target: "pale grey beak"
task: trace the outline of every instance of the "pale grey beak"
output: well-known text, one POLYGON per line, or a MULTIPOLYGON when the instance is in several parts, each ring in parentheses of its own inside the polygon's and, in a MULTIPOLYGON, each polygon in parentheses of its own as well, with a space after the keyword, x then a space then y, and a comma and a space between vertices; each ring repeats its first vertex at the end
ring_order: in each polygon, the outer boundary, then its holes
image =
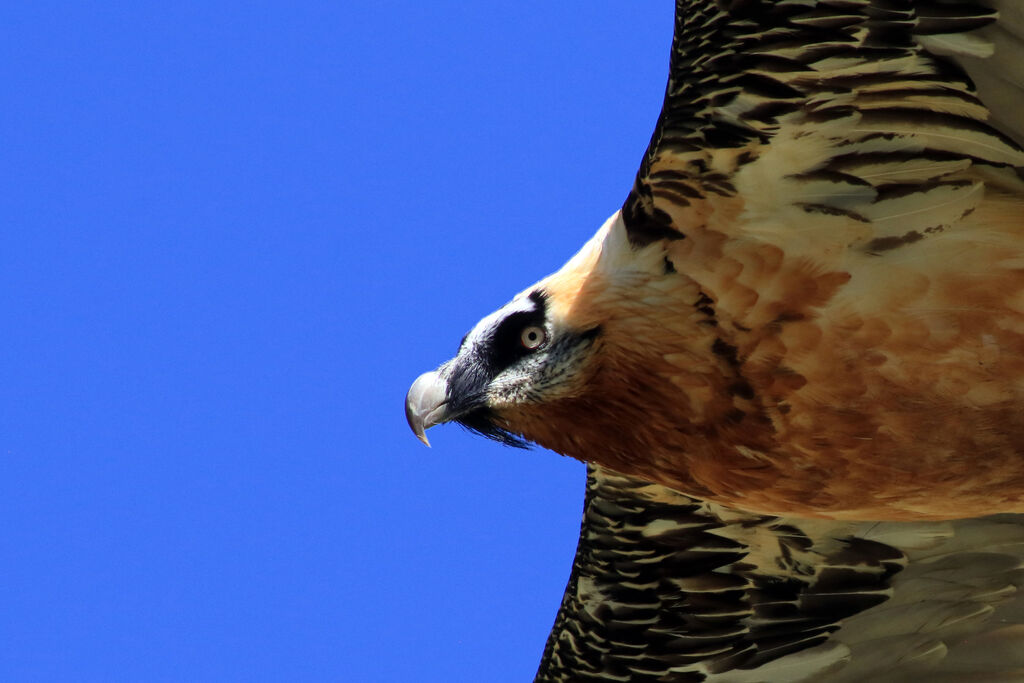
POLYGON ((448 412, 446 407, 448 386, 446 381, 436 370, 420 375, 412 384, 407 394, 406 401, 406 413, 408 424, 419 440, 429 447, 429 442, 425 435, 425 431, 431 427, 446 421, 448 412))

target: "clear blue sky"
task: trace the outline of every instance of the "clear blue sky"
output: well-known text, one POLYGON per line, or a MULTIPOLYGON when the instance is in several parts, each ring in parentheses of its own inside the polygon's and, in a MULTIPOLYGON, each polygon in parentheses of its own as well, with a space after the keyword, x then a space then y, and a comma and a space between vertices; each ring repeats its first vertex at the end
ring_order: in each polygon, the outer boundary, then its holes
POLYGON ((526 681, 533 674, 569 572, 582 504, 583 465, 548 452, 507 450, 448 426, 433 430, 428 451, 407 430, 401 404, 410 381, 449 357, 473 322, 564 262, 623 201, 656 120, 666 76, 672 5, 666 0, 583 3, 264 2, 56 3, 7 3, 0 15, 0 325, 0 681, 193 681, 197 680, 526 681))

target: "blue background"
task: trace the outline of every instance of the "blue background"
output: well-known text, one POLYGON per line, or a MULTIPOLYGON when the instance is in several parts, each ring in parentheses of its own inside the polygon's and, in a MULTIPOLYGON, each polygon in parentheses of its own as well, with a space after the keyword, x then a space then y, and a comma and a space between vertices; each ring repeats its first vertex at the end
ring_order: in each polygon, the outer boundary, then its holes
POLYGON ((673 11, 668 0, 582 3, 299 2, 6 3, 0 14, 0 335, 0 680, 147 680, 525 681, 532 677, 569 573, 578 531, 584 483, 582 464, 547 452, 506 450, 449 426, 431 431, 432 450, 419 445, 406 426, 401 404, 411 380, 449 357, 475 321, 563 263, 623 201, 661 108, 673 11))

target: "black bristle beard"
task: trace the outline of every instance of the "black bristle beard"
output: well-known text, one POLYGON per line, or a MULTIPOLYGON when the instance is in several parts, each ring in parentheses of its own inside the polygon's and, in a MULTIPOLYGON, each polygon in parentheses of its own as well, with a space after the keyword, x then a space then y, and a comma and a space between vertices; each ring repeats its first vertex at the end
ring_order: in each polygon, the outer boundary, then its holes
POLYGON ((455 421, 464 428, 474 433, 507 446, 523 449, 530 449, 534 445, 523 438, 497 425, 492 412, 485 408, 480 408, 458 417, 455 421))

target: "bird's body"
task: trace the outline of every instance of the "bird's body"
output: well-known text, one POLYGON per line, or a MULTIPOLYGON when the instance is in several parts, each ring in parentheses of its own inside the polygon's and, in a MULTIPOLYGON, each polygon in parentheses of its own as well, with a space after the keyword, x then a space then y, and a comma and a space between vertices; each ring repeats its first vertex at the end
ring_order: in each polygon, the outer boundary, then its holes
POLYGON ((653 254, 605 269, 600 260, 622 261, 616 251, 630 249, 619 217, 610 221, 578 262, 538 284, 571 324, 582 329, 600 325, 600 355, 577 390, 556 400, 511 405, 499 414, 504 426, 552 450, 648 479, 702 498, 761 512, 856 519, 909 519, 978 516, 993 510, 1024 511, 1024 274, 1024 239, 1012 240, 1024 217, 1024 205, 999 198, 980 201, 968 218, 950 225, 951 237, 941 235, 879 255, 848 248, 831 259, 787 255, 784 248, 763 240, 736 242, 704 235, 642 248, 653 254), (587 429, 564 429, 565 424, 587 424, 587 429), (701 242, 720 245, 715 254, 701 242), (675 272, 664 274, 666 258, 675 272))
MULTIPOLYGON (((871 524, 882 520, 904 567, 934 562, 924 538, 970 536, 971 549, 1009 542, 1008 571, 993 580, 1001 591, 1017 590, 1024 524, 1016 515, 998 523, 942 522, 1024 510, 1024 151, 1024 10, 1017 4, 922 0, 678 0, 669 80, 662 114, 632 189, 623 206, 563 269, 529 288, 473 328, 454 359, 416 381, 408 396, 407 415, 416 432, 452 420, 500 441, 524 439, 591 463, 599 476, 629 476, 674 497, 676 507, 698 504, 744 547, 755 583, 736 589, 749 595, 776 579, 761 549, 786 547, 772 525, 796 529, 817 549, 871 537, 871 524)), ((658 603, 657 615, 684 619, 678 638, 698 637, 697 619, 684 603, 658 603)), ((756 669, 794 657, 760 643, 743 666, 756 669)), ((644 523, 657 519, 647 492, 626 485, 644 523)), ((916 594, 904 575, 885 588, 891 606, 916 594)), ((870 621, 868 606, 835 617, 845 630, 870 621)), ((970 551, 948 560, 952 572, 982 572, 970 551)), ((830 566, 830 549, 806 556, 812 574, 830 566)), ((825 667, 793 678, 716 678, 708 680, 822 680, 825 667)), ((556 634, 580 628, 579 615, 557 627, 556 634)), ((786 565, 784 580, 799 580, 797 565, 786 565)), ((1006 622, 1024 623, 1019 605, 1006 622)), ((742 618, 749 639, 757 620, 742 618)), ((586 516, 580 554, 588 548, 586 516)))
POLYGON ((1013 168, 1024 166, 1024 151, 988 123, 989 115, 962 74, 921 47, 936 36, 902 27, 910 47, 876 54, 867 22, 846 15, 802 29, 790 6, 776 36, 756 25, 736 38, 738 20, 680 3, 666 109, 731 93, 734 100, 695 126, 664 118, 624 212, 613 217, 579 257, 532 289, 546 290, 568 324, 582 330, 600 324, 602 352, 580 392, 558 401, 518 404, 499 414, 512 430, 553 450, 662 483, 692 495, 751 510, 860 519, 980 516, 993 509, 1024 512, 1024 183, 1013 168), (730 35, 738 53, 708 59, 706 43, 687 36, 730 35), (736 73, 720 71, 722 63, 738 63, 757 81, 751 93, 735 94, 736 73), (835 22, 851 27, 843 50, 837 54, 835 22), (584 429, 564 430, 585 415, 600 415, 584 429), (709 147, 708 139, 728 133, 730 148, 709 147), (641 385, 642 401, 620 389, 641 385))

